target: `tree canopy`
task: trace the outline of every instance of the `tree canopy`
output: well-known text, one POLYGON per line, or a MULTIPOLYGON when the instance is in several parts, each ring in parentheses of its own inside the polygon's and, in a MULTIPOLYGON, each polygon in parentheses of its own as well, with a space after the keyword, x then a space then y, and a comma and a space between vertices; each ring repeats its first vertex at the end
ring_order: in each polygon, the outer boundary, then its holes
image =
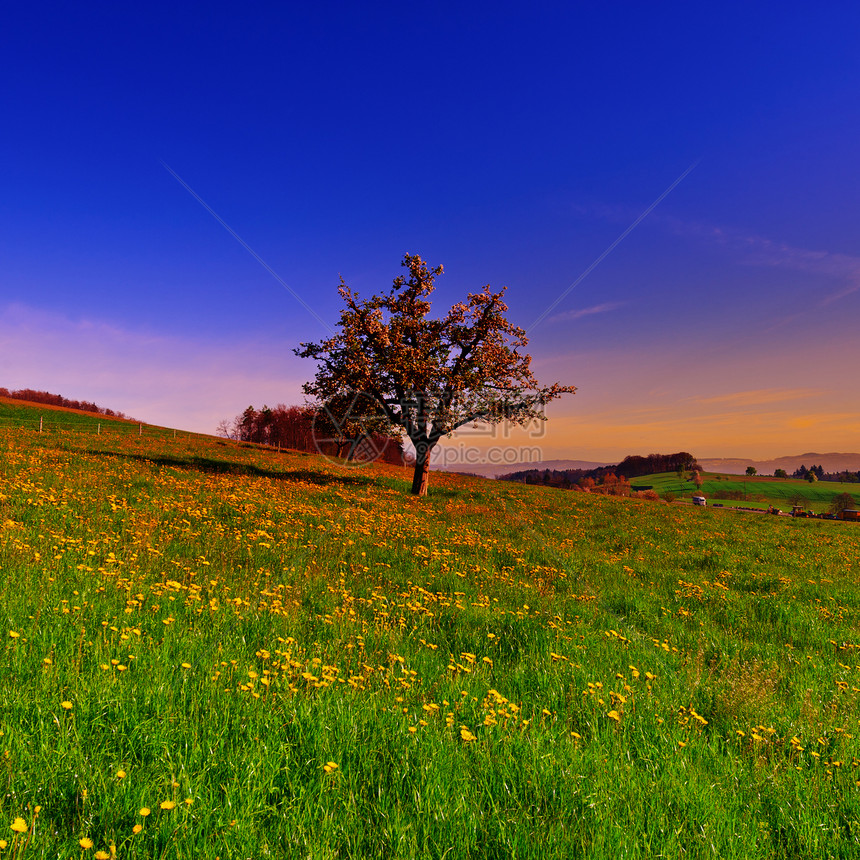
POLYGON ((318 343, 303 343, 294 351, 300 356, 314 359, 319 363, 315 379, 304 386, 304 392, 324 403, 349 401, 371 403, 363 408, 369 428, 378 429, 380 421, 396 432, 406 433, 415 448, 415 470, 412 493, 426 495, 431 453, 440 439, 473 422, 524 424, 544 418, 543 405, 576 388, 558 383, 541 388, 530 368, 531 357, 523 351, 528 342, 524 330, 507 321, 503 289, 494 293, 488 285, 457 303, 441 317, 430 317, 430 296, 443 267, 430 268, 420 256, 406 254, 401 264, 409 273, 395 278, 389 291, 363 300, 341 280, 339 292, 344 302, 336 334, 318 343))

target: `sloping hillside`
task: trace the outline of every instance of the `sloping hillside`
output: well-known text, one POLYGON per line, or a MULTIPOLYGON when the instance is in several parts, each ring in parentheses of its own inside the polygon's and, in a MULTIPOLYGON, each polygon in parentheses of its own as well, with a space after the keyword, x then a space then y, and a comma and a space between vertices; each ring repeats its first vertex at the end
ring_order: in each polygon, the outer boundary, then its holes
POLYGON ((833 524, 725 514, 434 473, 426 500, 408 496, 409 472, 392 466, 351 468, 307 455, 264 450, 166 430, 100 434, 79 426, 40 432, 11 425, 0 427, 0 610, 3 614, 0 717, 7 787, 0 798, 10 856, 70 855, 148 857, 458 857, 850 856, 858 850, 860 641, 859 529, 833 524))

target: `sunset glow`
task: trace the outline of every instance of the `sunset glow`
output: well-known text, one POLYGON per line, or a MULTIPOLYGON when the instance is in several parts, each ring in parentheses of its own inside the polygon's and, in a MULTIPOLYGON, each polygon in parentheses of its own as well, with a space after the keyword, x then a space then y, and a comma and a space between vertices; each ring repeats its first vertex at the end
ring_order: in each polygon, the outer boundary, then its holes
POLYGON ((860 13, 844 8, 836 15, 747 9, 712 20, 705 10, 662 8, 470 5, 408 10, 400 7, 276 8, 239 15, 222 9, 202 23, 195 11, 156 7, 68 10, 47 16, 20 6, 9 14, 3 109, 12 133, 4 135, 3 264, 0 318, 4 387, 42 389, 98 403, 148 422, 209 433, 250 404, 298 403, 314 368, 291 354, 298 342, 319 339, 337 319, 339 276, 364 297, 389 285, 405 252, 446 267, 435 297, 441 311, 485 284, 508 287, 509 318, 528 330, 536 376, 578 386, 577 394, 553 405, 544 430, 449 440, 481 451, 501 446, 539 448, 544 458, 614 461, 630 454, 686 449, 702 457, 771 457, 802 452, 859 450, 860 260, 854 105, 860 74, 853 37, 860 13))

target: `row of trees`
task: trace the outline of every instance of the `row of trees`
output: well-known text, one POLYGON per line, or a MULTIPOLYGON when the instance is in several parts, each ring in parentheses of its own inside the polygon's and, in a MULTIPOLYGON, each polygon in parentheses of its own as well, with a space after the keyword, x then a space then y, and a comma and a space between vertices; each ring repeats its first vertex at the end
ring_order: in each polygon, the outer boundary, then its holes
POLYGON ((130 417, 123 413, 98 406, 94 403, 87 401, 74 400, 52 393, 30 389, 10 390, 0 386, 0 397, 6 398, 95 413, 107 416, 127 419, 130 417))
POLYGON ((612 469, 619 475, 629 479, 646 475, 664 472, 678 472, 701 471, 701 468, 693 455, 687 452, 679 452, 672 454, 650 454, 646 456, 628 456, 612 469))
POLYGON ((576 487, 591 489, 620 481, 626 482, 629 490, 629 481, 634 478, 661 472, 693 472, 696 476, 701 468, 693 455, 687 452, 679 452, 674 454, 650 454, 646 456, 634 455, 628 456, 618 464, 588 470, 582 469, 555 470, 545 469, 528 469, 500 476, 500 479, 531 484, 540 484, 568 488, 576 487))
POLYGON ((220 422, 217 429, 218 435, 240 441, 313 453, 320 453, 340 458, 361 458, 365 451, 372 451, 372 458, 396 465, 403 465, 404 455, 400 440, 383 434, 365 434, 351 422, 334 420, 331 411, 308 405, 302 406, 279 404, 273 408, 264 405, 260 410, 250 406, 233 419, 220 422))
MULTIPOLYGON (((811 482, 820 481, 855 483, 860 483, 860 471, 855 471, 844 470, 833 473, 825 472, 822 465, 808 467, 802 465, 792 473, 791 477, 806 480, 811 482)), ((785 479, 789 477, 785 469, 776 469, 773 477, 785 479)), ((756 475, 756 469, 751 466, 747 468, 747 475, 756 475)))
POLYGON ((825 472, 821 465, 817 466, 813 465, 808 469, 802 464, 800 468, 793 473, 793 477, 809 480, 814 480, 834 482, 839 482, 856 483, 860 482, 860 471, 854 472, 848 470, 832 473, 825 472), (813 478, 809 477, 812 475, 816 476, 813 478))
POLYGON ((825 480, 825 473, 821 465, 817 466, 813 465, 808 469, 802 464, 798 469, 793 472, 792 477, 809 480, 825 480))

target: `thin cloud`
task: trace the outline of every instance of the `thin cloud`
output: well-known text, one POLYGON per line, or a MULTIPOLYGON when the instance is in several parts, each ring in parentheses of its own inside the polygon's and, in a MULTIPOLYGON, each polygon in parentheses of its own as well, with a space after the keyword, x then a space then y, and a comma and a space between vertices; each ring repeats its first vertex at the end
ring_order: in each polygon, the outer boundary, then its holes
MULTIPOLYGON (((860 290, 860 256, 825 250, 798 247, 756 234, 746 233, 737 229, 698 222, 686 221, 665 213, 653 212, 648 219, 651 224, 659 225, 676 235, 697 238, 725 246, 741 254, 741 263, 752 266, 775 267, 804 272, 841 281, 841 285, 817 297, 812 304, 823 307, 846 298, 860 290)), ((614 223, 620 223, 630 217, 634 210, 627 207, 595 206, 591 207, 576 207, 575 211, 582 215, 591 214, 595 217, 614 223)), ((779 322, 776 327, 793 320, 796 316, 789 316, 779 322)))
POLYGON ((547 322, 574 321, 589 316, 614 311, 624 306, 626 302, 608 302, 581 309, 566 311, 548 318, 547 322))
POLYGON ((820 396, 822 391, 813 389, 775 389, 760 389, 736 392, 712 397, 702 397, 692 398, 692 402, 705 405, 717 404, 727 406, 759 406, 765 404, 777 403, 820 396))
POLYGON ((675 234, 704 238, 732 248, 745 254, 743 262, 749 265, 786 268, 844 281, 842 286, 818 298, 816 305, 824 306, 840 300, 860 290, 860 257, 843 253, 797 247, 755 234, 746 234, 737 230, 698 223, 684 222, 671 216, 655 216, 654 220, 667 224, 675 234))

